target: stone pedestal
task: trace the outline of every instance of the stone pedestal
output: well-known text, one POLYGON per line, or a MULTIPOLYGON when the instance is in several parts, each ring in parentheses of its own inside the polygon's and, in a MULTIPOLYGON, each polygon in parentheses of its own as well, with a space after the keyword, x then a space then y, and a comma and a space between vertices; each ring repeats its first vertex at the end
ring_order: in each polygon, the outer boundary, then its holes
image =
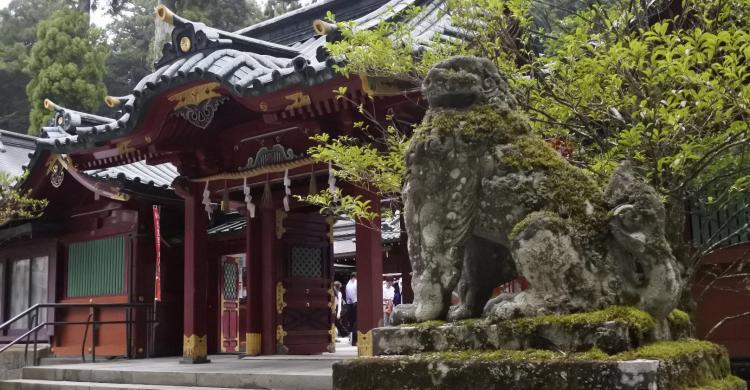
POLYGON ((335 364, 333 374, 334 390, 453 389, 576 390, 680 390, 695 389, 746 390, 745 382, 730 375, 728 355, 724 349, 711 343, 685 338, 690 332, 690 322, 685 314, 676 311, 663 323, 658 323, 647 313, 629 307, 612 307, 601 311, 569 315, 546 316, 493 323, 482 320, 471 320, 452 323, 432 322, 396 327, 380 328, 373 330, 372 349, 375 356, 335 364))

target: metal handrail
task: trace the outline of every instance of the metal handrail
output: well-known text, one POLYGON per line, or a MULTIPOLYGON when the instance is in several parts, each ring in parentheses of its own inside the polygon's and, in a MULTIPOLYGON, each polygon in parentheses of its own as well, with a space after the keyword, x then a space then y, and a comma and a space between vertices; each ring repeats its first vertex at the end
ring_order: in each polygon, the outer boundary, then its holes
MULTIPOLYGON (((49 325, 86 325, 81 348, 82 358, 85 362, 85 345, 88 334, 89 325, 93 325, 92 335, 94 339, 92 342, 92 361, 95 361, 95 330, 98 325, 105 324, 124 324, 131 325, 137 322, 131 319, 133 317, 131 312, 133 308, 152 308, 153 305, 146 303, 39 303, 30 307, 4 323, 0 325, 0 331, 31 314, 31 324, 32 328, 6 345, 0 347, 0 353, 4 352, 24 339, 26 339, 24 357, 24 361, 28 363, 28 347, 30 343, 30 337, 34 333, 34 353, 33 365, 37 364, 36 358, 37 354, 38 332, 41 329, 49 325), (49 321, 39 324, 39 308, 69 309, 70 308, 89 308, 90 312, 86 321, 49 321), (96 310, 102 308, 121 308, 126 309, 126 315, 127 319, 124 321, 95 321, 95 314, 96 310)), ((154 316, 147 310, 145 319, 143 322, 146 326, 157 322, 154 316)), ((130 344, 130 337, 128 337, 128 344, 130 344)), ((150 333, 147 331, 147 339, 150 333)), ((130 345, 127 346, 129 351, 130 345)))

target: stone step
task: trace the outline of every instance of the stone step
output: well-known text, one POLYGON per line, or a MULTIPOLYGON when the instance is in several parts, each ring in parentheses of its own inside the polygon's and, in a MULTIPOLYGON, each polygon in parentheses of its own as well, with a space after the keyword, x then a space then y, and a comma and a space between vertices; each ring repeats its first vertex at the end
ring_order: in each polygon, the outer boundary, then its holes
POLYGON ((271 360, 250 362, 232 357, 218 364, 214 363, 202 365, 179 364, 176 359, 163 359, 77 364, 54 366, 27 367, 23 369, 22 379, 27 380, 110 384, 124 386, 138 385, 155 386, 160 389, 169 386, 209 388, 299 390, 328 390, 332 388, 331 366, 333 362, 321 361, 305 361, 283 362, 271 360))
POLYGON ((0 382, 0 390, 80 390, 89 389, 93 390, 97 389, 116 390, 175 390, 179 389, 186 390, 229 390, 228 388, 208 387, 194 387, 176 386, 154 385, 130 384, 108 383, 85 382, 63 381, 52 381, 40 380, 23 379, 19 380, 13 380, 0 382))

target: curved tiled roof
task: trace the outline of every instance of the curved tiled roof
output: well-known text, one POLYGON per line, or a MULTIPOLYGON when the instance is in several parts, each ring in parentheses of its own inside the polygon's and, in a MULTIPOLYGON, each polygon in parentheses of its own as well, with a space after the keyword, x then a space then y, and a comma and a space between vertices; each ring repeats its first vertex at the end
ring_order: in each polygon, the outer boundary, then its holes
POLYGON ((23 173, 24 167, 29 161, 30 157, 30 153, 34 150, 36 137, 25 135, 4 130, 0 130, 0 172, 8 174, 12 176, 17 176, 23 173))
POLYGON ((156 165, 148 165, 142 161, 134 163, 102 169, 90 170, 83 172, 92 177, 105 180, 109 179, 124 180, 130 181, 167 189, 171 188, 171 185, 175 178, 179 176, 179 173, 174 165, 167 163, 156 165))
MULTIPOLYGON (((238 97, 260 96, 295 85, 310 86, 338 77, 333 68, 338 61, 327 56, 323 47, 328 36, 309 37, 288 46, 245 36, 261 28, 263 24, 233 33, 210 28, 201 23, 193 23, 170 13, 164 18, 173 22, 172 41, 165 45, 158 69, 141 80, 129 95, 117 98, 110 98, 108 103, 119 104, 120 110, 115 118, 100 117, 49 104, 56 112, 54 123, 42 129, 42 137, 37 141, 42 147, 52 149, 58 153, 67 153, 93 146, 99 141, 112 139, 126 134, 136 128, 150 100, 165 90, 194 81, 217 81, 238 97), (182 37, 189 37, 191 41, 186 50, 180 44, 182 37)), ((415 38, 427 44, 436 34, 450 38, 451 33, 448 18, 438 10, 446 0, 372 0, 367 4, 380 7, 354 20, 361 29, 371 28, 381 21, 400 17, 400 12, 410 5, 422 6, 422 13, 409 22, 415 38)), ((267 23, 281 23, 288 18, 310 11, 309 6, 298 13, 277 18, 267 23)), ((338 4, 339 0, 332 0, 311 7, 318 11, 327 4, 338 4)), ((312 32, 312 21, 308 19, 308 29, 312 32)))

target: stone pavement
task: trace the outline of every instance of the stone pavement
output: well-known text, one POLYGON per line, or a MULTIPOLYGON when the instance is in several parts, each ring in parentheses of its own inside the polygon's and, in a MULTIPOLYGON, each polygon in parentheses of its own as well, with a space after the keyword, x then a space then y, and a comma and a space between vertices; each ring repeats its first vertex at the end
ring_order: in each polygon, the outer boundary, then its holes
POLYGON ((127 388, 138 389, 165 388, 171 386, 235 389, 330 390, 332 386, 332 366, 334 362, 356 358, 356 348, 343 344, 338 344, 336 353, 306 356, 274 356, 252 357, 239 359, 234 355, 210 355, 211 363, 194 365, 180 364, 178 357, 128 360, 115 360, 91 363, 70 364, 23 368, 23 380, 16 383, 0 384, 0 389, 52 388, 68 388, 67 384, 79 388, 127 388), (30 386, 22 386, 24 380, 30 386))

